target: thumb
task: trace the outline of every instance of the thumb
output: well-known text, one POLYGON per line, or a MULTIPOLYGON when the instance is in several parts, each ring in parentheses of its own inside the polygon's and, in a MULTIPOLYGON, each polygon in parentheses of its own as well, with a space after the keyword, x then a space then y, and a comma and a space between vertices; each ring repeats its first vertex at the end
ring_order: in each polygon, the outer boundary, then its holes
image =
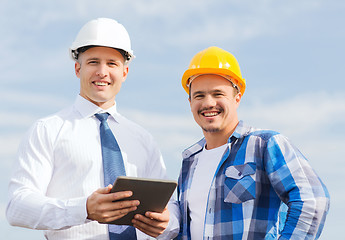
POLYGON ((100 193, 101 194, 105 194, 110 193, 111 189, 112 189, 112 185, 110 183, 108 186, 103 188, 99 188, 96 192, 100 193))

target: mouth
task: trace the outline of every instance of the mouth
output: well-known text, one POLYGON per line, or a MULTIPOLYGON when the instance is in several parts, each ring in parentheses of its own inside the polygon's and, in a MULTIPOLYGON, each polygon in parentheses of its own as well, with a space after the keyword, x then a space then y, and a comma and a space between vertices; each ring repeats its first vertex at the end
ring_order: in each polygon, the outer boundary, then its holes
POLYGON ((200 114, 204 115, 202 116, 209 117, 213 117, 219 115, 220 112, 204 112, 200 114))
POLYGON ((200 114, 205 117, 207 118, 211 118, 217 116, 222 113, 222 109, 202 109, 199 111, 199 115, 200 114))
POLYGON ((93 81, 93 84, 97 86, 106 86, 110 85, 110 83, 105 81, 93 81))

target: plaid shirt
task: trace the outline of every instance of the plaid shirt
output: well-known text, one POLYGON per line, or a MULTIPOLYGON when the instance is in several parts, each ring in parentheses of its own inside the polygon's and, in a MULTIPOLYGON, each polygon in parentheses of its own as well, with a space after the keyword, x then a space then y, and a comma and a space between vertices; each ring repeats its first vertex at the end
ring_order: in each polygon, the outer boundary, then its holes
MULTIPOLYGON (((274 131, 256 129, 245 126, 241 120, 228 142, 228 148, 225 152, 217 168, 209 191, 203 233, 204 239, 210 240, 227 239, 246 239, 250 240, 267 239, 317 239, 321 233, 329 207, 329 194, 325 186, 313 170, 303 155, 289 142, 287 138, 274 131), (288 211, 280 211, 283 207, 288 211)), ((190 222, 187 199, 199 153, 205 144, 205 139, 203 139, 183 152, 183 163, 179 179, 178 196, 182 217, 180 233, 178 238, 190 239, 190 222)))

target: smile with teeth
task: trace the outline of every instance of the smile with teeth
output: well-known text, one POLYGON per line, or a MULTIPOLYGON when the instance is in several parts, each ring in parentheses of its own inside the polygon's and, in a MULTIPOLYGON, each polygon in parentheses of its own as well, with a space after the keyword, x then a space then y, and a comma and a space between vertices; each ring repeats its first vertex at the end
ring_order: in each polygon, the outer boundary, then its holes
POLYGON ((98 86, 106 86, 110 84, 106 82, 96 82, 95 80, 94 84, 98 86))
POLYGON ((219 114, 219 112, 206 112, 201 114, 206 117, 211 117, 215 116, 219 114))

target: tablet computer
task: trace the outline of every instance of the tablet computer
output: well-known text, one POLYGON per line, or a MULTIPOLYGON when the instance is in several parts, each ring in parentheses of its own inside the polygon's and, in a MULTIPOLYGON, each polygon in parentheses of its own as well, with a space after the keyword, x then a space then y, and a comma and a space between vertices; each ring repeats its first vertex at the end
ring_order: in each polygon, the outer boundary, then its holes
POLYGON ((132 191, 133 195, 130 197, 123 200, 139 200, 140 204, 135 211, 129 213, 123 217, 114 221, 108 223, 108 224, 125 225, 132 225, 131 221, 134 217, 135 214, 140 214, 144 215, 146 211, 159 212, 163 212, 177 185, 177 181, 158 179, 153 179, 133 177, 119 176, 115 181, 111 192, 128 191, 132 191))

